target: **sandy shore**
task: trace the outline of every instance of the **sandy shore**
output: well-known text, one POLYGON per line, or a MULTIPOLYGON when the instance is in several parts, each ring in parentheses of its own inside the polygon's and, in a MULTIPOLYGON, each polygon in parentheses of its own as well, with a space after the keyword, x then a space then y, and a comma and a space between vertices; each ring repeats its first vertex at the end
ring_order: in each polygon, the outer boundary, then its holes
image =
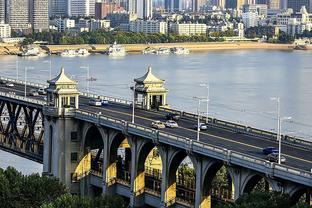
MULTIPOLYGON (((256 42, 234 43, 221 43, 170 43, 148 44, 124 44, 127 52, 132 53, 140 53, 144 49, 148 47, 160 48, 161 47, 171 48, 176 47, 181 47, 188 48, 192 52, 196 52, 214 50, 233 50, 248 49, 252 50, 254 49, 277 50, 293 50, 294 46, 291 44, 280 44, 260 43, 256 42)), ((81 45, 49 45, 41 46, 42 49, 49 51, 53 53, 57 53, 65 50, 66 49, 72 49, 85 48, 92 52, 97 53, 101 53, 110 45, 106 44, 96 44, 92 45, 86 44, 81 45)), ((9 44, 0 44, 0 54, 15 54, 19 52, 19 47, 15 45, 9 44)), ((308 46, 307 49, 312 51, 312 46, 308 46)))

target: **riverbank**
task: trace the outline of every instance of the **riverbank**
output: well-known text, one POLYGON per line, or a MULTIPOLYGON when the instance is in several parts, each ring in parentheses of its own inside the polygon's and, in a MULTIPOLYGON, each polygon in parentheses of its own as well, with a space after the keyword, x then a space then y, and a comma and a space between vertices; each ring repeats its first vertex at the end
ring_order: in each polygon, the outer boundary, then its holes
MULTIPOLYGON (((148 47, 159 48, 163 47, 167 48, 180 47, 188 48, 192 52, 196 52, 214 50, 227 50, 250 49, 256 49, 279 50, 293 50, 293 44, 278 44, 260 43, 250 42, 248 43, 168 43, 146 44, 124 44, 125 48, 128 53, 139 53, 143 50, 148 47)), ((101 44, 89 45, 86 44, 82 45, 48 45, 44 47, 52 53, 60 52, 66 49, 72 49, 85 48, 92 52, 97 53, 102 52, 109 47, 109 44, 101 44)))
MULTIPOLYGON (((274 50, 293 50, 294 46, 291 44, 272 44, 268 43, 248 42, 243 42, 223 43, 217 42, 219 43, 168 43, 146 44, 124 44, 125 48, 128 53, 140 53, 144 49, 148 47, 160 48, 163 47, 170 48, 177 47, 181 47, 188 48, 192 52, 199 52, 213 50, 242 50, 242 49, 246 50, 250 49, 251 50, 255 49, 274 50)), ((92 44, 94 45, 86 44, 80 45, 45 45, 41 46, 41 48, 53 54, 64 51, 66 49, 72 49, 85 48, 93 53, 101 53, 109 47, 109 44, 92 44)), ((16 54, 21 51, 19 45, 7 44, 0 44, 0 55, 12 54, 16 54)), ((306 50, 312 50, 312 46, 308 46, 306 50)))

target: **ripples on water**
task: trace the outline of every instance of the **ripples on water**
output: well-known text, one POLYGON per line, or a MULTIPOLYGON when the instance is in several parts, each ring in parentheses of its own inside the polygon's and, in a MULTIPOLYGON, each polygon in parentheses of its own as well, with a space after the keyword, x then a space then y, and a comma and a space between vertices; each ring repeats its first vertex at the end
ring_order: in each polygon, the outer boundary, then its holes
MULTIPOLYGON (((103 55, 92 55, 88 57, 66 58, 55 56, 31 59, 18 58, 19 78, 24 80, 24 66, 34 66, 33 70, 28 71, 28 80, 44 83, 49 77, 49 64, 50 58, 52 63, 52 75, 56 76, 61 66, 65 67, 65 72, 78 81, 80 90, 86 90, 86 70, 79 67, 90 65, 90 76, 96 77, 98 81, 90 83, 90 92, 131 99, 132 94, 129 88, 134 78, 142 76, 146 72, 148 65, 152 66, 154 74, 161 78, 166 80, 166 86, 169 90, 168 103, 173 107, 196 113, 197 102, 191 98, 195 96, 206 96, 206 89, 198 85, 202 83, 211 83, 209 112, 212 116, 261 128, 276 131, 276 103, 270 101, 270 97, 281 96, 281 108, 282 116, 292 116, 293 120, 282 125, 283 132, 292 135, 298 135, 311 141, 312 129, 312 81, 312 51, 236 50, 238 51, 214 51, 203 53, 194 53, 186 56, 166 55, 162 56, 148 55, 128 55, 124 58, 118 59, 112 59, 103 55)), ((0 75, 16 78, 16 56, 0 56, 0 75)), ((202 104, 202 111, 206 111, 205 104, 202 104)))

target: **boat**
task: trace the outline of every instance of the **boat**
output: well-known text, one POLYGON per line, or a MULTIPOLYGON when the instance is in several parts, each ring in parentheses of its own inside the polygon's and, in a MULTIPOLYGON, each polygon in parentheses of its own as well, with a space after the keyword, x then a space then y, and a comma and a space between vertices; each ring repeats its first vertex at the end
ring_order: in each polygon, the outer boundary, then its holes
POLYGON ((48 56, 48 54, 44 52, 39 52, 38 55, 38 57, 44 57, 48 56))
POLYGON ((76 50, 77 56, 86 56, 90 55, 90 54, 87 49, 83 48, 78 48, 80 49, 76 50))
POLYGON ((75 57, 77 54, 75 50, 69 49, 68 51, 67 49, 59 54, 63 57, 75 57))
POLYGON ((143 51, 142 49, 142 54, 157 54, 157 49, 150 47, 145 48, 143 51))
POLYGON ((184 55, 189 54, 189 49, 181 47, 173 47, 175 48, 171 48, 171 52, 174 54, 176 54, 180 55, 180 54, 184 55))
POLYGON ((27 57, 34 56, 38 56, 39 52, 39 48, 35 47, 32 47, 27 49, 21 53, 18 54, 18 56, 27 57))
POLYGON ((157 52, 157 54, 161 54, 160 55, 164 54, 165 55, 170 54, 170 49, 168 48, 159 48, 157 52))
POLYGON ((121 45, 116 43, 115 41, 114 44, 110 45, 106 52, 107 55, 109 56, 116 57, 121 56, 125 56, 126 54, 126 52, 124 46, 121 45))
POLYGON ((85 80, 90 81, 97 81, 97 78, 93 77, 89 77, 91 78, 88 78, 85 80))

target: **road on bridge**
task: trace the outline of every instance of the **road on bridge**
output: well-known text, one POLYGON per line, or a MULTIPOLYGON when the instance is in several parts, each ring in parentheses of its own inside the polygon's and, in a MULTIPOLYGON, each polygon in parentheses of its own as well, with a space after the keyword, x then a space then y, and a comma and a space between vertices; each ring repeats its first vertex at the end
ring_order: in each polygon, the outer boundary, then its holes
MULTIPOLYGON (((219 147, 239 152, 260 158, 265 159, 265 155, 262 154, 262 149, 269 146, 278 147, 278 142, 271 139, 267 139, 262 137, 253 136, 241 133, 237 133, 227 130, 215 127, 209 126, 207 131, 200 131, 200 141, 219 147)), ((79 108, 86 111, 98 113, 101 112, 102 115, 124 120, 131 122, 132 116, 132 108, 133 107, 110 103, 106 106, 100 107, 91 106, 88 104, 89 98, 80 95, 79 108)), ((282 152, 287 160, 285 165, 307 171, 311 171, 312 167, 312 150, 308 150, 303 148, 291 146, 283 143, 282 148, 282 152)), ((197 120, 186 119, 182 117, 178 122, 179 126, 178 128, 167 128, 159 130, 169 133, 174 134, 178 136, 196 139, 197 131, 193 129, 195 124, 197 124, 197 120)), ((135 109, 135 123, 149 127, 151 126, 151 122, 157 120, 164 121, 166 120, 164 112, 154 111, 149 111, 141 109, 135 109)), ((24 85, 15 84, 15 87, 8 87, 4 85, 0 85, 0 91, 5 92, 13 92, 17 95, 24 96, 24 85)), ((33 99, 44 100, 43 96, 32 96, 33 99)), ((32 89, 38 89, 27 86, 27 93, 32 89)))

